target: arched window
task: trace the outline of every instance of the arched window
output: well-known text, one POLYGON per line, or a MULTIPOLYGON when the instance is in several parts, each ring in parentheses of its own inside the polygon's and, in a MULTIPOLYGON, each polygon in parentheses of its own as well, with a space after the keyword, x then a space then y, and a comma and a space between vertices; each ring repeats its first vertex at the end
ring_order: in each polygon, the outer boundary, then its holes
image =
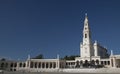
POLYGON ((108 65, 110 65, 110 61, 108 61, 108 65))
POLYGON ((45 68, 45 63, 42 63, 42 68, 45 68))
POLYGON ((1 63, 1 68, 5 67, 4 66, 4 63, 1 63))
POLYGON ((103 61, 101 61, 102 66, 103 65, 103 61))
POLYGON ((77 69, 80 65, 79 66, 79 61, 77 59, 76 63, 76 67, 77 69))
POLYGON ((104 61, 105 65, 107 65, 107 61, 104 61))
POLYGON ((33 68, 33 62, 30 62, 30 68, 33 68))
POLYGON ((87 34, 85 34, 85 38, 87 38, 87 34))
POLYGON ((54 61, 53 66, 53 68, 56 68, 56 63, 54 61))
POLYGON ((26 67, 26 64, 24 62, 23 67, 26 67))
POLYGON ((13 70, 16 71, 16 69, 13 70))
POLYGON ((22 67, 22 63, 19 63, 19 67, 22 67))
POLYGON ((48 68, 48 63, 46 63, 46 68, 48 68))
POLYGON ((85 64, 89 63, 88 62, 88 60, 85 60, 85 64))
POLYGON ((38 66, 40 69, 41 67, 41 61, 38 66))
POLYGON ((95 61, 93 59, 91 62, 91 65, 95 65, 95 61))
POLYGON ((99 60, 97 58, 96 62, 97 66, 99 64, 99 60))
POLYGON ((5 65, 6 69, 8 67, 8 63, 6 63, 5 65))
POLYGON ((10 71, 13 71, 11 68, 10 71))
POLYGON ((88 67, 88 64, 89 66, 88 60, 85 60, 84 67, 88 67))
POLYGON ((13 63, 11 63, 10 67, 13 67, 13 63))
POLYGON ((17 67, 17 63, 16 64, 15 62, 14 67, 17 67))
POLYGON ((37 62, 35 62, 35 68, 37 68, 37 62))
POLYGON ((50 61, 50 68, 52 68, 52 63, 50 61))

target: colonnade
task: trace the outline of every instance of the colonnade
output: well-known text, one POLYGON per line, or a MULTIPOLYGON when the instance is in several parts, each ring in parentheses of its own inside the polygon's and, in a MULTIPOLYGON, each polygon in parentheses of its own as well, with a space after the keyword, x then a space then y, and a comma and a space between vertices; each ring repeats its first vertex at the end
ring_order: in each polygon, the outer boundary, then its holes
POLYGON ((101 61, 101 64, 104 65, 110 65, 110 61, 101 61))
POLYGON ((59 68, 59 63, 57 62, 39 62, 29 61, 28 64, 30 65, 27 65, 31 68, 37 68, 46 69, 55 68, 59 68))

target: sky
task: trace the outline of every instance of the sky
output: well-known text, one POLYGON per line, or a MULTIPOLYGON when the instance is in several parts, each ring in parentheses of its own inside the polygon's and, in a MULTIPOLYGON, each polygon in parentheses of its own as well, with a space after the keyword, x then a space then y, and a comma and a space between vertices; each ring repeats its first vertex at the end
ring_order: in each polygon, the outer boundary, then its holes
POLYGON ((56 58, 58 53, 60 57, 63 57, 67 55, 79 55, 80 53, 80 42, 82 42, 82 35, 84 22, 85 14, 86 13, 88 14, 88 18, 90 27, 92 34, 92 38, 93 42, 96 40, 102 45, 108 48, 108 53, 112 49, 114 54, 120 54, 120 0, 0 0, 0 57, 4 57, 6 58, 20 60, 24 60, 26 59, 28 54, 32 55, 31 56, 31 57, 35 57, 36 55, 43 54, 45 58, 56 58))

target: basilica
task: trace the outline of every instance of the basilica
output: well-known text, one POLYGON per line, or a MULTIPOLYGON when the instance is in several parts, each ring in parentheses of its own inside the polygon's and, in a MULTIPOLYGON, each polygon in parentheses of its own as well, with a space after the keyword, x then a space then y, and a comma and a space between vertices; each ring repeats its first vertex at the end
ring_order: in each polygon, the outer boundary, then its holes
POLYGON ((83 38, 81 43, 80 44, 80 57, 76 57, 75 60, 63 60, 59 58, 59 57, 58 55, 56 59, 31 59, 29 54, 28 59, 25 60, 27 61, 22 61, 6 60, 0 60, 0 69, 10 71, 23 71, 36 72, 40 72, 47 71, 45 72, 56 71, 66 69, 82 69, 93 68, 91 69, 98 68, 120 68, 120 55, 114 55, 112 49, 110 54, 108 54, 108 52, 107 48, 106 48, 101 45, 96 41, 92 41, 91 37, 92 35, 91 36, 91 31, 89 25, 88 18, 87 13, 85 16, 83 32, 83 38))

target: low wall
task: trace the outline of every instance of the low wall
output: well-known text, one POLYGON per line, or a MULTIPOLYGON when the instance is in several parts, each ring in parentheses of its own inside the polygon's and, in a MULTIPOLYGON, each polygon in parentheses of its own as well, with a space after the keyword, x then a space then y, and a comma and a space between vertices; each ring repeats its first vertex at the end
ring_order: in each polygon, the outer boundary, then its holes
MULTIPOLYGON (((4 74, 11 73, 16 73, 14 74, 21 73, 27 74, 30 73, 35 73, 33 72, 38 73, 45 73, 48 74, 53 73, 56 74, 54 73, 59 74, 80 74, 84 73, 89 74, 93 73, 96 74, 107 74, 105 73, 112 74, 116 74, 114 73, 120 74, 120 68, 98 68, 100 69, 96 68, 98 69, 92 68, 87 69, 89 68, 84 69, 86 68, 78 69, 80 68, 76 69, 42 69, 44 70, 40 69, 38 70, 36 69, 24 70, 13 72, 7 72, 4 74), (46 72, 47 72, 48 73, 46 73, 46 72)), ((2 73, 1 71, 0 74, 2 73)))
POLYGON ((58 70, 62 72, 75 73, 120 73, 120 68, 100 68, 98 69, 92 68, 88 69, 68 69, 58 70))

